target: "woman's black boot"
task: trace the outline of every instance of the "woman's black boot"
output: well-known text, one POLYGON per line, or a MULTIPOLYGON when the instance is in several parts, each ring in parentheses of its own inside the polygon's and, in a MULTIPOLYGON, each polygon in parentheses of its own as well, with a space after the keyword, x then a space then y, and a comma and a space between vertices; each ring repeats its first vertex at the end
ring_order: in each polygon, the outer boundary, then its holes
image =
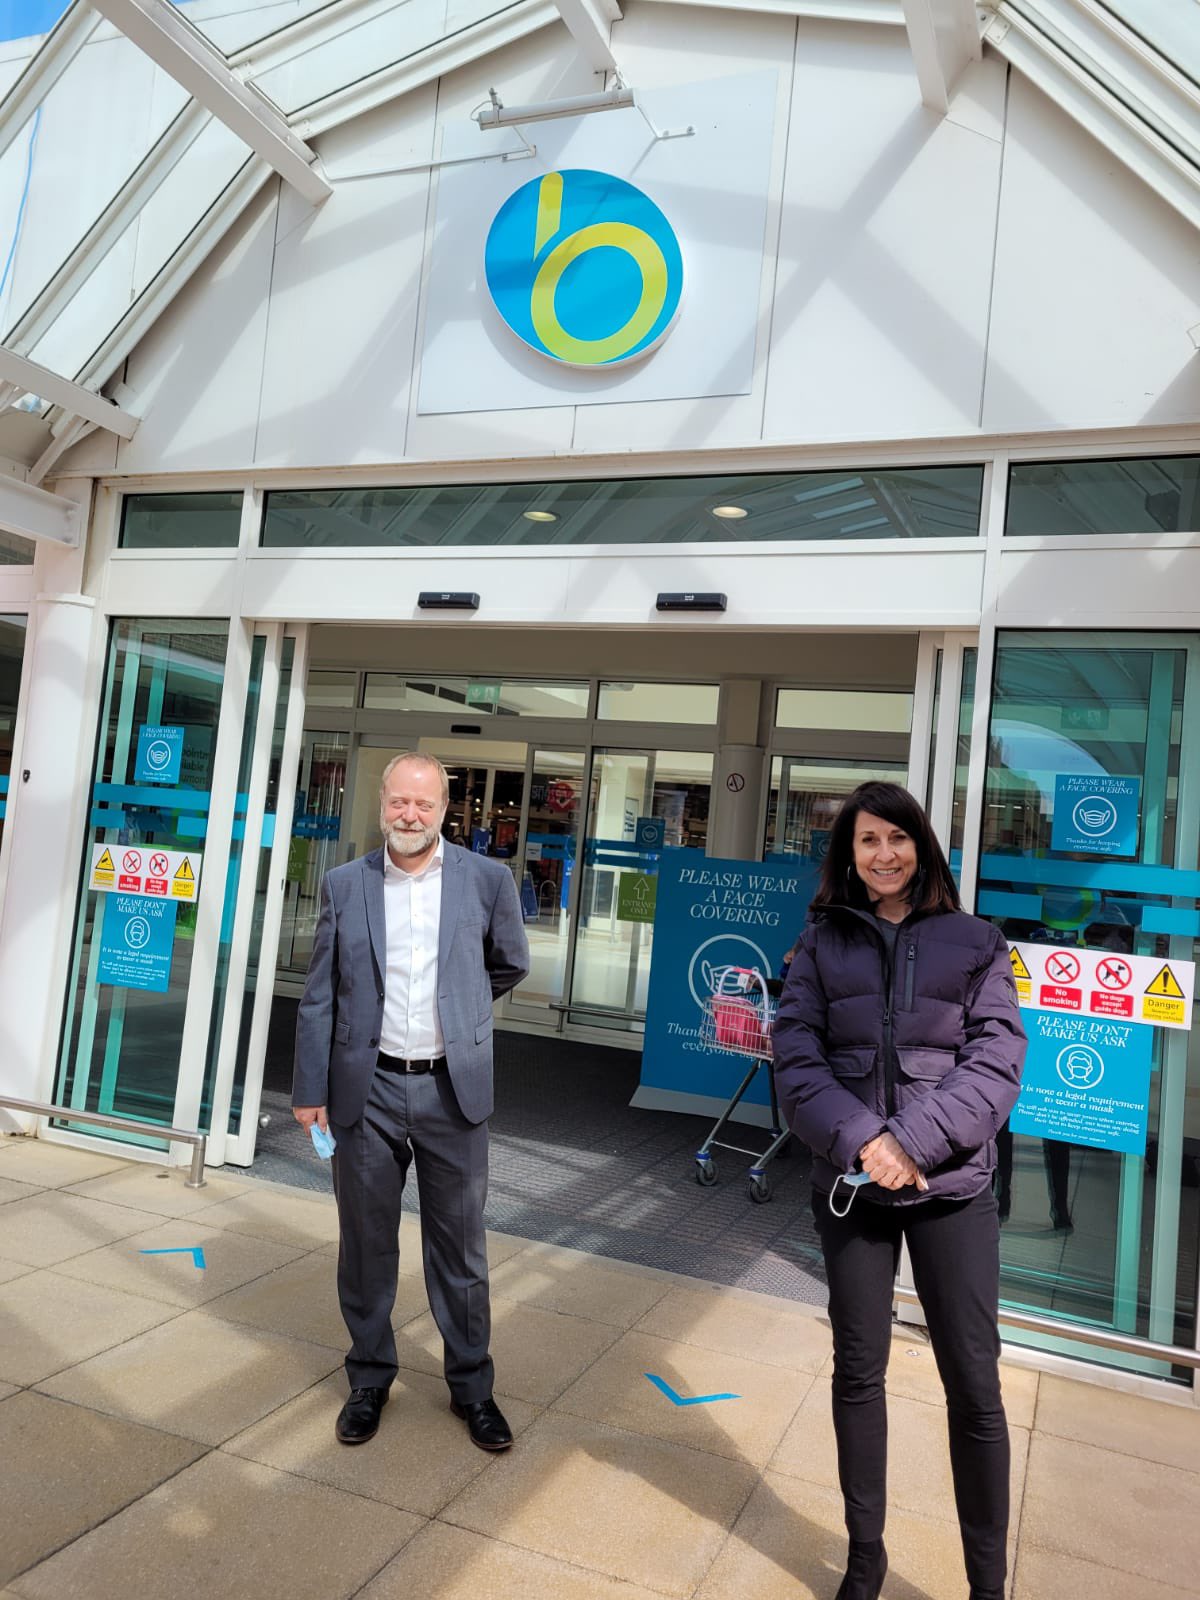
POLYGON ((864 1541, 851 1539, 849 1548, 846 1572, 834 1600, 878 1600, 888 1565, 887 1555, 882 1539, 864 1541))

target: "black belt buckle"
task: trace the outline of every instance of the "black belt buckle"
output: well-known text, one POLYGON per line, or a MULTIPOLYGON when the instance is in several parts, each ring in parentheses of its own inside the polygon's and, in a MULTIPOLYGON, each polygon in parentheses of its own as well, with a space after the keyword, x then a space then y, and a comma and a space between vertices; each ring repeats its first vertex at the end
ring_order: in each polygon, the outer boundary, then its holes
POLYGON ((434 1073, 445 1065, 445 1057, 429 1058, 414 1058, 410 1059, 394 1057, 380 1052, 377 1063, 381 1070, 407 1075, 420 1075, 434 1073))

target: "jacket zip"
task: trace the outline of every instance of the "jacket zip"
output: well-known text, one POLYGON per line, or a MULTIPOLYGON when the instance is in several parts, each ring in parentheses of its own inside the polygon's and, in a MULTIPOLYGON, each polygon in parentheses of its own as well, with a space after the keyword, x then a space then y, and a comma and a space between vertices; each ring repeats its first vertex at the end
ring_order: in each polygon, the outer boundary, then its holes
POLYGON ((885 1106, 887 1117, 892 1116, 896 1109, 894 1054, 892 1044, 894 1000, 894 976, 891 950, 883 936, 877 934, 881 944, 881 955, 883 971, 885 1007, 883 1017, 883 1058, 885 1093, 885 1106))
POLYGON ((904 991, 904 1009, 912 1010, 915 982, 915 968, 916 946, 914 942, 907 944, 904 991))

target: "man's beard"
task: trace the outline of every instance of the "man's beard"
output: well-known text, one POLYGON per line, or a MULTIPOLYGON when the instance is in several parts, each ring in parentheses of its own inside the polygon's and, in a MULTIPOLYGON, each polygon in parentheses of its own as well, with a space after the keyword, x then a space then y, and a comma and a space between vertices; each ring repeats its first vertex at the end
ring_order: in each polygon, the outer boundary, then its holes
POLYGON ((397 823, 383 830, 387 847, 397 856, 416 856, 435 845, 440 833, 440 821, 413 829, 407 829, 397 823))

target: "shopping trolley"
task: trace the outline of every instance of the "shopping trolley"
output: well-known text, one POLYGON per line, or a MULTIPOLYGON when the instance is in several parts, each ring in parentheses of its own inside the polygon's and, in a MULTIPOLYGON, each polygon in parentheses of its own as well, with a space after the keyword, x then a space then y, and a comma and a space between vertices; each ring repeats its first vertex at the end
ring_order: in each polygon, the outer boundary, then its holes
POLYGON ((756 970, 729 966, 715 969, 711 976, 711 992, 704 1003, 700 1042, 714 1050, 749 1059, 750 1065, 737 1089, 695 1157, 697 1182, 707 1187, 717 1182, 717 1168, 710 1152, 714 1147, 754 1157, 748 1176, 748 1192, 752 1201, 763 1204, 773 1197, 766 1169, 792 1135, 781 1127, 771 1061, 776 998, 771 991, 779 987, 756 970), (764 1152, 723 1141, 721 1134, 761 1068, 765 1067, 769 1081, 772 1141, 764 1152))

